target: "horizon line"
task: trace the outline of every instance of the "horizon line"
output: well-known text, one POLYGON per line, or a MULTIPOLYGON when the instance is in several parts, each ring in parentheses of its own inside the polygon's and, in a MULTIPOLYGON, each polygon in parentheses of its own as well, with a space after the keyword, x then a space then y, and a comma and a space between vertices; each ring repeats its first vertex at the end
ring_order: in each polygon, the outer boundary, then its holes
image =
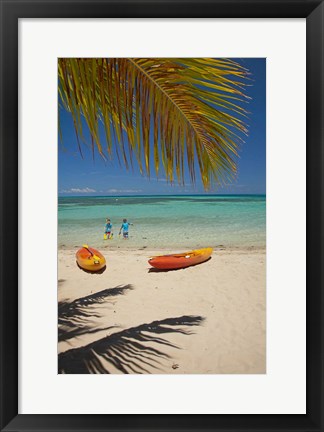
POLYGON ((83 197, 81 198, 88 197, 134 197, 155 196, 266 196, 266 193, 229 193, 219 194, 215 193, 215 194, 210 193, 202 194, 196 194, 192 193, 188 194, 141 194, 119 195, 92 195, 88 194, 84 195, 78 194, 79 195, 60 194, 59 192, 58 197, 83 197))

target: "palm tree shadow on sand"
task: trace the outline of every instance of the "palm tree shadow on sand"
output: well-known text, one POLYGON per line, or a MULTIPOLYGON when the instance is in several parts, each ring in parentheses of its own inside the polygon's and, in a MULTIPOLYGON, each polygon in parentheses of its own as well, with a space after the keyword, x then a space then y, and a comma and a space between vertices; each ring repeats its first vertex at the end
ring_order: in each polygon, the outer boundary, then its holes
POLYGON ((75 300, 71 302, 64 301, 58 302, 58 341, 61 342, 89 333, 95 333, 99 331, 113 328, 116 326, 104 327, 96 327, 93 319, 102 317, 97 308, 98 305, 109 302, 110 298, 120 295, 124 295, 128 291, 133 289, 132 285, 128 284, 106 289, 75 300))
POLYGON ((148 324, 144 324, 117 332, 82 347, 69 350, 59 354, 58 359, 58 373, 63 374, 107 374, 114 373, 113 369, 121 372, 125 374, 134 373, 140 374, 147 373, 151 373, 152 369, 159 370, 163 365, 163 363, 170 360, 171 356, 163 351, 163 347, 168 347, 179 349, 181 348, 167 340, 165 336, 174 333, 185 335, 189 335, 193 334, 191 327, 200 325, 205 319, 200 316, 183 316, 175 318, 170 318, 154 321, 148 324))

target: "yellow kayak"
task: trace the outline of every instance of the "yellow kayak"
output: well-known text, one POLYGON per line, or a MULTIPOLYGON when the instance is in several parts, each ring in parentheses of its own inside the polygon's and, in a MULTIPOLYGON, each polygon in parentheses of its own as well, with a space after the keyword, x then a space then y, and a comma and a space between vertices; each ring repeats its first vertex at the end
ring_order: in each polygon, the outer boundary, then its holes
POLYGON ((76 259, 78 264, 81 268, 92 272, 96 272, 102 269, 106 265, 106 261, 104 256, 97 250, 87 245, 83 245, 83 247, 79 249, 76 253, 76 259))

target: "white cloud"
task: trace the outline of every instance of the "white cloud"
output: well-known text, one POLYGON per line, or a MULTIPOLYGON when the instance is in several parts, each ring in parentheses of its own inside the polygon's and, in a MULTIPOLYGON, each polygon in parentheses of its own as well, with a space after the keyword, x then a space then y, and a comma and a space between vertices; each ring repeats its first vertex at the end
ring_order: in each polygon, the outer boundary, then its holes
POLYGON ((121 193, 133 193, 142 192, 142 189, 109 189, 108 188, 107 193, 114 193, 112 194, 121 193))
POLYGON ((83 189, 77 188, 65 189, 60 191, 60 193, 92 193, 96 192, 96 190, 88 187, 84 188, 81 188, 83 189))

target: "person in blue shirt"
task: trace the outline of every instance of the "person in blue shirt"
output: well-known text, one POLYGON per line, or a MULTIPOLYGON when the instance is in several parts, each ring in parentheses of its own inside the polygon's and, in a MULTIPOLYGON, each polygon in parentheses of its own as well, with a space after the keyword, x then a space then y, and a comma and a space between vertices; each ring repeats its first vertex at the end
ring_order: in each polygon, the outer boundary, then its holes
POLYGON ((128 239, 129 234, 128 230, 129 232, 129 226, 134 224, 127 222, 127 219, 123 219, 123 222, 120 229, 119 234, 119 235, 121 234, 121 230, 123 230, 123 237, 124 239, 128 239))
POLYGON ((112 238, 113 234, 112 233, 112 224, 110 220, 110 219, 107 218, 106 220, 104 236, 104 239, 108 239, 112 238))

